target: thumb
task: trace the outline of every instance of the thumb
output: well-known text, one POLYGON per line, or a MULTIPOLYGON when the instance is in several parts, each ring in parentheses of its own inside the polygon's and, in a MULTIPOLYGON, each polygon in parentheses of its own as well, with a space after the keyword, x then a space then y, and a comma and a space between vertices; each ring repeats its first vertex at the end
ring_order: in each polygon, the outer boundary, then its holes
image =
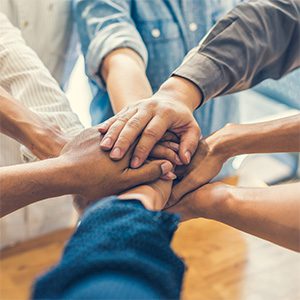
POLYGON ((179 153, 180 158, 184 164, 189 164, 191 160, 191 158, 195 152, 197 148, 201 134, 201 130, 195 120, 186 131, 181 135, 179 153))
POLYGON ((153 160, 155 161, 148 162, 143 165, 139 168, 135 169, 128 169, 126 176, 127 176, 127 181, 131 187, 132 186, 139 185, 153 181, 158 180, 161 176, 165 175, 173 170, 173 166, 169 161, 163 160, 153 160))

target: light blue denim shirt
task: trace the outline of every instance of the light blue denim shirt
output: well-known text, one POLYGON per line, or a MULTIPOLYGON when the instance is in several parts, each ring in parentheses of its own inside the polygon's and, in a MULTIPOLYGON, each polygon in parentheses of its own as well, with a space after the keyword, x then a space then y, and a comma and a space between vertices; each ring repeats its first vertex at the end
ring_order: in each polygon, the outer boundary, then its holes
MULTIPOLYGON (((86 71, 92 83, 92 89, 95 96, 90 107, 93 125, 97 124, 111 116, 112 112, 105 85, 98 73, 99 67, 104 57, 113 50, 122 47, 131 48, 141 56, 147 66, 146 73, 154 92, 161 85, 180 64, 189 50, 197 45, 206 33, 218 19, 240 1, 236 0, 74 0, 74 11, 86 64, 86 71)), ((229 122, 238 122, 239 108, 237 96, 230 95, 222 98, 227 99, 220 101, 220 99, 209 101, 195 112, 195 116, 202 130, 203 135, 206 136, 229 122)), ((290 95, 277 83, 268 82, 257 89, 267 95, 269 94, 277 100, 287 103, 290 99, 293 105, 298 92, 295 88, 289 89, 290 95), (272 89, 277 85, 277 90, 272 89)), ((285 85, 291 85, 291 81, 285 79, 285 85)), ((295 82, 297 76, 293 75, 295 82)))
MULTIPOLYGON (((178 67, 189 50, 195 47, 219 17, 232 7, 238 1, 202 0, 81 0, 76 0, 74 4, 76 20, 86 63, 86 71, 93 84, 93 88, 95 96, 91 105, 91 112, 93 124, 99 123, 112 115, 111 107, 104 83, 98 73, 99 67, 103 59, 108 53, 117 48, 126 47, 133 49, 142 57, 145 63, 147 76, 154 91, 168 78, 174 69, 178 67)), ((238 121, 238 104, 235 96, 227 96, 225 101, 211 101, 196 111, 195 116, 202 129, 203 135, 207 135, 228 123, 238 121)))

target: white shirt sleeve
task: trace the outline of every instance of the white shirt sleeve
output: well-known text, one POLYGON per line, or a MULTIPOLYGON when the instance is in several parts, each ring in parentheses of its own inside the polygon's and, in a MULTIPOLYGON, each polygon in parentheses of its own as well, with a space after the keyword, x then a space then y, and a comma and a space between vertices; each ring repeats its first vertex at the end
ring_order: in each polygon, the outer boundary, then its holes
MULTIPOLYGON (((66 96, 60 88, 58 84, 33 50, 27 46, 18 29, 13 26, 4 14, 0 13, 0 85, 10 93, 13 97, 21 102, 27 107, 37 113, 48 121, 56 124, 67 134, 74 135, 81 131, 83 127, 79 120, 78 116, 72 111, 66 96)), ((22 154, 25 155, 25 160, 30 161, 35 159, 28 149, 22 148, 22 154)))

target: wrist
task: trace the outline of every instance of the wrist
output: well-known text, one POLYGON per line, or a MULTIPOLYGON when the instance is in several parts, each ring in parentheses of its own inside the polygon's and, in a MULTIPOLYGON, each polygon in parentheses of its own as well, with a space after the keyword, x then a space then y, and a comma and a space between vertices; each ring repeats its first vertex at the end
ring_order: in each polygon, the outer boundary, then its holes
POLYGON ((216 189, 214 197, 215 201, 214 200, 210 210, 208 210, 208 218, 221 222, 226 223, 231 214, 232 208, 235 205, 236 201, 235 194, 236 187, 228 185, 223 185, 222 188, 216 189))
POLYGON ((83 189, 86 185, 81 179, 81 178, 78 174, 81 168, 77 163, 68 159, 63 155, 44 161, 50 161, 53 172, 52 178, 55 180, 57 188, 63 190, 63 194, 81 194, 83 189))
POLYGON ((171 99, 171 101, 177 101, 183 104, 189 108, 189 110, 193 112, 201 103, 202 99, 202 95, 200 90, 195 84, 188 80, 178 76, 171 76, 166 82, 162 84, 160 88, 156 94, 171 99))
POLYGON ((118 198, 123 200, 134 199, 139 200, 143 205, 146 209, 154 210, 155 206, 155 193, 153 189, 150 186, 146 185, 141 185, 143 186, 139 186, 121 194, 118 198))
POLYGON ((39 159, 43 159, 60 156, 59 155, 62 149, 69 139, 65 137, 61 130, 55 125, 42 124, 38 124, 30 125, 26 127, 25 134, 25 139, 26 141, 25 146, 29 148, 39 159))
POLYGON ((224 162, 230 158, 240 154, 242 154, 241 145, 239 141, 240 133, 240 126, 242 125, 236 124, 227 124, 227 125, 214 133, 207 138, 206 139, 207 143, 209 146, 211 152, 216 156, 220 156, 224 162))

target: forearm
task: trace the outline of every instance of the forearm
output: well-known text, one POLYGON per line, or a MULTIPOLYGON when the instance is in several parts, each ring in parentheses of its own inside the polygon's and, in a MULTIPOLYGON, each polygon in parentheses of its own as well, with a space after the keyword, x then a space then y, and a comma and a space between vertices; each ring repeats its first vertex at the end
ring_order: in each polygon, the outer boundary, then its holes
POLYGON ((47 123, 36 114, 11 97, 5 90, 0 87, 0 132, 9 136, 25 146, 41 159, 50 157, 57 156, 64 145, 66 141, 65 140, 60 129, 52 124, 47 123))
POLYGON ((290 152, 300 152, 300 114, 297 115, 266 122, 250 124, 229 124, 206 139, 207 142, 215 154, 219 154, 223 156, 227 159, 234 156, 242 154, 261 153, 290 152))
POLYGON ((140 56, 134 51, 130 49, 122 48, 113 51, 105 58, 101 67, 101 71, 102 77, 106 83, 106 85, 114 112, 116 113, 130 104, 142 99, 150 97, 152 94, 152 90, 149 82, 146 76, 144 63, 140 56))
POLYGON ((229 196, 227 200, 218 204, 216 209, 213 214, 212 218, 246 232, 288 248, 293 250, 300 251, 300 207, 299 203, 300 183, 291 184, 262 188, 230 188, 229 196))
POLYGON ((72 111, 66 96, 60 88, 58 84, 40 60, 34 51, 27 46, 21 35, 21 32, 10 23, 6 16, 0 13, 0 34, 1 38, 0 45, 0 61, 4 61, 0 66, 0 84, 13 98, 18 100, 23 105, 43 117, 43 119, 53 124, 57 124, 66 134, 75 134, 83 129, 76 114, 72 111))
POLYGON ((76 187, 73 186, 72 180, 70 180, 70 167, 59 158, 56 158, 27 164, 4 167, 0 168, 0 185, 1 205, 0 216, 2 217, 18 209, 43 199, 60 196, 65 194, 76 193, 76 187))

